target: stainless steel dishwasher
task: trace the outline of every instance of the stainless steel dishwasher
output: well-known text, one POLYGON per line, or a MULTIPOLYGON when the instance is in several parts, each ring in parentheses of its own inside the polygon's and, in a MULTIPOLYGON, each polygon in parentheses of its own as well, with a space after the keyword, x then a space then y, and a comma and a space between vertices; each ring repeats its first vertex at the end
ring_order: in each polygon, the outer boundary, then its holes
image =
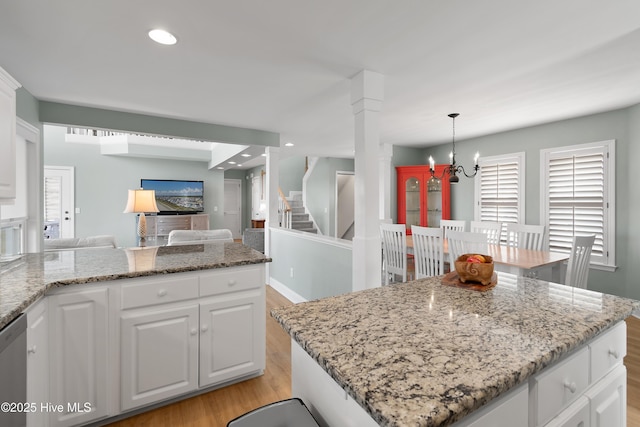
POLYGON ((26 412, 24 407, 27 396, 26 390, 27 378, 27 355, 26 351, 27 345, 26 335, 27 323, 26 315, 22 314, 0 331, 0 406, 0 427, 26 427, 26 412))

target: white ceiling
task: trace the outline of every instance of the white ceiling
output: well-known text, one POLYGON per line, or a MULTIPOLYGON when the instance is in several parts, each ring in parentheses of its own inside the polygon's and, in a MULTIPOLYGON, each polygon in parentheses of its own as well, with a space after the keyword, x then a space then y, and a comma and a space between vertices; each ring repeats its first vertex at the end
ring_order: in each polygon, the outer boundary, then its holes
POLYGON ((350 102, 350 78, 365 68, 385 75, 385 99, 380 120, 381 142, 407 146, 426 146, 451 140, 450 112, 462 113, 456 123, 456 139, 461 139, 614 109, 640 103, 640 0, 627 0, 238 0, 230 1, 120 0, 98 1, 0 0, 0 65, 38 99, 279 132, 282 144, 292 141, 296 147, 283 149, 283 156, 294 154, 349 157, 353 155, 353 118, 350 102), (179 43, 172 47, 155 44, 145 34, 158 26, 176 34, 179 43))

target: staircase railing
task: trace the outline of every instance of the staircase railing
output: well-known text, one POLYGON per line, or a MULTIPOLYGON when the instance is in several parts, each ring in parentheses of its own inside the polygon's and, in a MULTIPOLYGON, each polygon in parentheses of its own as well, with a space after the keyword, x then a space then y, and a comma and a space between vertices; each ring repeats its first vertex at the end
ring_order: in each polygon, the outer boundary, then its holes
POLYGON ((278 188, 279 196, 278 211, 280 227, 290 229, 292 226, 292 210, 290 205, 280 187, 278 188))

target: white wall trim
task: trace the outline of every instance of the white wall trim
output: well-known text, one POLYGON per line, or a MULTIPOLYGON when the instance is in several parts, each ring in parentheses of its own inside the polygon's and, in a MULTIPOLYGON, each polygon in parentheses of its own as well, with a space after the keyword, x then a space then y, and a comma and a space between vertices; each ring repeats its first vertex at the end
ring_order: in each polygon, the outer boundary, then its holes
POLYGON ((314 241, 328 245, 346 249, 352 250, 352 242, 348 240, 340 239, 334 237, 321 235, 305 232, 299 230, 289 229, 277 227, 271 227, 270 230, 274 233, 282 233, 295 234, 295 236, 304 240, 314 241))
POLYGON ((290 301, 295 304, 308 301, 308 300, 298 294, 283 284, 272 277, 269 277, 269 284, 272 288, 278 292, 290 301))
POLYGON ((16 117, 16 132, 21 136, 28 142, 35 143, 39 143, 40 133, 39 129, 19 117, 16 117))

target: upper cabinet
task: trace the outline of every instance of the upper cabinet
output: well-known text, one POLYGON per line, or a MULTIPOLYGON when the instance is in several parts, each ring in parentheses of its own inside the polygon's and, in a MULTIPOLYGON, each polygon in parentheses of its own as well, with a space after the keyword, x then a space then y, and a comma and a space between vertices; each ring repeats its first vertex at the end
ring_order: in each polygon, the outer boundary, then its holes
POLYGON ((16 128, 16 91, 21 85, 0 67, 0 200, 5 199, 14 199, 16 194, 16 172, 15 168, 16 158, 15 148, 16 128))
MULTIPOLYGON (((435 227, 440 227, 440 219, 450 219, 450 185, 447 179, 432 178, 429 169, 429 165, 419 166, 402 166, 396 167, 397 175, 397 195, 398 199, 397 210, 398 224, 406 223, 407 233, 411 234, 411 225, 435 227)), ((449 165, 435 165, 435 176, 442 176, 444 170, 449 165)))

